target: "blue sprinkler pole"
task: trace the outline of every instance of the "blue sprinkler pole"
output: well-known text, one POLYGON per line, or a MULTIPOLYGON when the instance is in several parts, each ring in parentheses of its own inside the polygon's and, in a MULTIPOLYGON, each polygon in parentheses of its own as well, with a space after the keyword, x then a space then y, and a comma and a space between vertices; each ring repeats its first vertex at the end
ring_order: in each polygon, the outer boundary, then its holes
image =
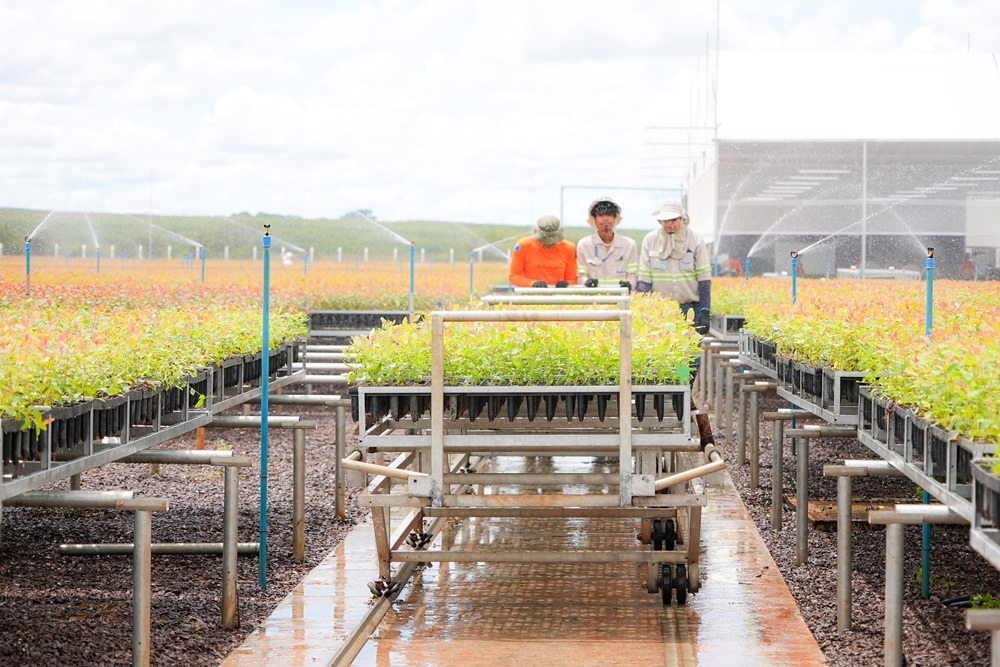
POLYGON ((303 260, 303 264, 304 276, 308 276, 308 271, 309 253, 304 251, 303 260))
POLYGON ((26 274, 26 297, 30 297, 30 256, 31 244, 30 237, 26 236, 25 241, 26 274))
POLYGON ((409 255, 410 253, 410 278, 409 301, 409 310, 410 322, 413 322, 414 316, 414 295, 415 273, 415 246, 411 241, 409 255))
POLYGON ((792 303, 795 304, 797 300, 797 273, 798 255, 797 251, 791 251, 791 279, 792 299, 792 303))
POLYGON ((474 294, 474 252, 469 252, 469 275, 470 295, 474 294))
POLYGON ((744 261, 744 266, 745 280, 748 281, 750 276, 751 268, 751 261, 748 256, 744 261))
POLYGON ((99 245, 96 250, 96 274, 100 274, 101 257, 101 253, 99 245))
POLYGON ((269 384, 269 348, 270 272, 270 250, 271 246, 270 225, 264 225, 265 232, 262 240, 263 250, 263 310, 262 333, 261 382, 261 433, 259 543, 259 588, 266 591, 267 521, 267 488, 268 442, 269 384))
MULTIPOLYGON (((934 248, 928 246, 926 264, 926 298, 925 331, 928 338, 932 335, 933 324, 933 293, 934 271, 934 248)), ((928 599, 930 595, 930 577, 931 525, 925 522, 922 526, 922 570, 921 595, 924 599, 928 599)), ((925 490, 923 494, 923 504, 930 504, 930 494, 925 490)))
POLYGON ((206 260, 207 250, 204 246, 199 249, 199 253, 201 265, 201 282, 205 283, 206 260))

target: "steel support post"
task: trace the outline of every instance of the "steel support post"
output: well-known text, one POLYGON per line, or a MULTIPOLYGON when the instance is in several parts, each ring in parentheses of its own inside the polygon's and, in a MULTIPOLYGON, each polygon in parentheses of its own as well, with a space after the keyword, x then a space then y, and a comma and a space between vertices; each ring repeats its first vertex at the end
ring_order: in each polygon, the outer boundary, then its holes
POLYGON ((806 563, 808 558, 808 523, 809 471, 808 467, 809 449, 809 437, 802 437, 798 447, 797 460, 796 495, 796 551, 797 555, 796 562, 800 565, 806 563))
POLYGON ((293 554, 293 558, 301 562, 305 559, 305 457, 305 432, 301 429, 295 429, 293 443, 293 554))
POLYGON ((239 469, 234 466, 225 466, 224 477, 223 551, 223 581, 221 603, 222 625, 223 629, 230 629, 236 627, 237 613, 237 584, 236 580, 238 544, 238 477, 239 469))
POLYGON ((759 488, 759 463, 760 441, 760 391, 754 391, 750 397, 750 433, 749 437, 750 455, 750 488, 755 490, 759 488))
POLYGON ((335 454, 336 458, 335 471, 336 498, 335 501, 335 514, 337 518, 344 518, 346 515, 345 504, 345 485, 344 472, 341 462, 345 455, 346 433, 345 435, 346 421, 345 407, 339 406, 336 409, 336 419, 335 454))
POLYGON ((133 589, 132 666, 137 667, 148 667, 150 663, 150 642, 151 562, 151 511, 137 510, 134 512, 133 589))
POLYGON ((733 412, 734 407, 733 402, 733 394, 734 372, 732 365, 727 365, 725 369, 725 398, 723 427, 724 431, 723 435, 728 445, 731 441, 733 430, 733 423, 734 419, 733 412))
POLYGON ((771 506, 771 521, 772 529, 778 531, 782 530, 783 498, 783 441, 784 421, 776 420, 774 424, 772 447, 772 464, 771 483, 772 487, 771 506))
POLYGON ((717 350, 715 357, 715 363, 713 369, 713 376, 715 387, 711 407, 716 416, 716 423, 717 427, 722 425, 724 386, 725 377, 724 368, 724 364, 726 360, 721 350, 717 350))
POLYGON ((890 523, 886 527, 885 619, 884 660, 885 667, 903 667, 902 643, 902 606, 904 571, 903 566, 905 524, 900 523, 890 523))
POLYGON ((973 609, 966 612, 966 629, 973 631, 981 631, 985 630, 991 632, 991 665, 1000 665, 1000 610, 992 609, 973 609))
POLYGON ((746 464, 746 432, 747 410, 747 392, 743 390, 745 385, 741 382, 738 394, 738 404, 736 429, 737 433, 736 437, 737 451, 737 464, 741 466, 746 464))
POLYGON ((842 475, 837 480, 838 491, 837 504, 838 509, 837 522, 837 608, 838 632, 850 631, 852 620, 852 476, 842 475))

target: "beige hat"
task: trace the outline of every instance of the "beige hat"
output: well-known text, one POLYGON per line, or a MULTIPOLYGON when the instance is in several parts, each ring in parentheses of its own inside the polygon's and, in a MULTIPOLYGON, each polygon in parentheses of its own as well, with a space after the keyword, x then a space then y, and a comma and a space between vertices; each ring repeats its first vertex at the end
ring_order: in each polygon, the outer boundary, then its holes
POLYGON ((688 218, 680 201, 669 199, 662 202, 658 208, 652 213, 652 217, 658 221, 671 220, 678 218, 683 218, 685 223, 688 223, 688 218))
POLYGON ((603 197, 593 201, 588 208, 588 223, 591 227, 596 229, 596 215, 603 214, 615 216, 615 228, 622 221, 621 207, 609 197, 603 197))
POLYGON ((535 238, 545 245, 553 245, 564 239, 564 233, 560 221, 556 216, 550 215, 540 217, 534 226, 533 233, 535 238))

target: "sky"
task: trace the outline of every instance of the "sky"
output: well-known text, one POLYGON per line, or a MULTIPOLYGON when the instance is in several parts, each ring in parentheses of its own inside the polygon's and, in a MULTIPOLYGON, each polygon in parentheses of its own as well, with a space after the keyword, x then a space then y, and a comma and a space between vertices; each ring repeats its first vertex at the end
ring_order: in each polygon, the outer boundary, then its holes
POLYGON ((386 0, 329 2, 77 0, 0 0, 0 207, 144 214, 222 215, 265 212, 322 219, 365 208, 384 221, 428 219, 530 226, 541 214, 562 215, 568 225, 584 224, 588 202, 608 194, 623 205, 625 227, 653 228, 650 213, 660 199, 681 195, 690 178, 691 154, 699 155, 711 131, 683 129, 712 123, 713 69, 705 64, 719 39, 720 50, 771 53, 991 53, 1000 50, 1000 5, 994 0, 839 0, 835 3, 791 0, 652 1, 540 0, 386 0))

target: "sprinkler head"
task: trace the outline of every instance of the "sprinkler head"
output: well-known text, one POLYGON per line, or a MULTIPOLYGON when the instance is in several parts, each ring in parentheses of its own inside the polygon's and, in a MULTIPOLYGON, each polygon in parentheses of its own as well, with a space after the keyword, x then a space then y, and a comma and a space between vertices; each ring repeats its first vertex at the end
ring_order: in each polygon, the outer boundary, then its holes
POLYGON ((928 247, 927 250, 927 258, 931 259, 932 258, 934 257, 934 248, 932 247, 928 247))
POLYGON ((270 236, 270 224, 265 224, 264 227, 264 235, 266 236, 270 236))
POLYGON ((796 259, 798 256, 798 252, 796 251, 791 251, 790 254, 792 259, 796 259))

